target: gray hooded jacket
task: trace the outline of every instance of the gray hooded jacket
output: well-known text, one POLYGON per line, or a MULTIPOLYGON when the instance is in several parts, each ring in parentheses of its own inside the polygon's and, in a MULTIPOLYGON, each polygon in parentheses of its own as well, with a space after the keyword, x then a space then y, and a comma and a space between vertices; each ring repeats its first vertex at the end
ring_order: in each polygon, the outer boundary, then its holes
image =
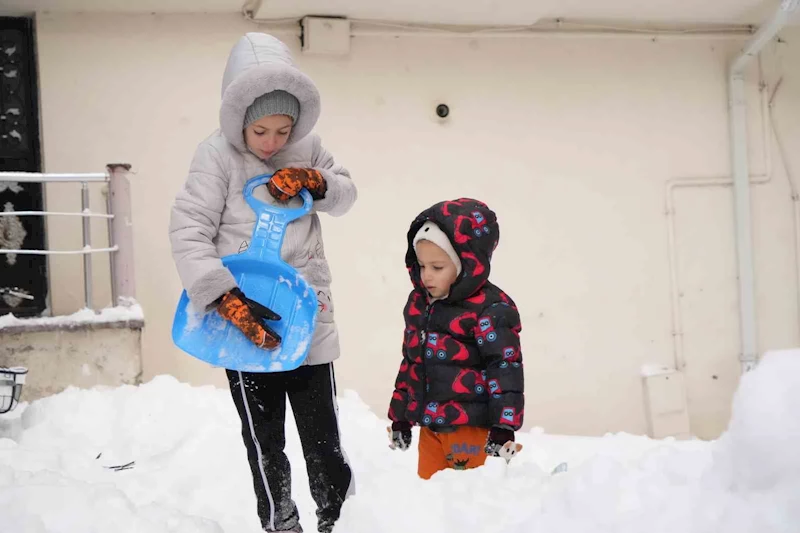
MULTIPOLYGON (((339 356, 339 344, 330 289, 331 275, 325 256, 318 212, 326 212, 333 216, 344 215, 356 201, 357 191, 348 173, 321 145, 319 137, 311 132, 320 114, 319 95, 314 83, 294 66, 289 50, 281 41, 263 33, 247 33, 232 49, 223 78, 220 128, 198 146, 191 164, 188 176, 173 205, 169 231, 173 256, 181 280, 195 308, 206 308, 236 285, 234 278, 222 264, 221 257, 246 251, 255 222, 255 215, 242 196, 243 187, 250 178, 286 167, 316 168, 326 179, 328 188, 325 198, 315 202, 312 213, 288 225, 281 254, 284 261, 296 268, 316 290, 319 303, 317 326, 307 364, 325 364, 339 356), (267 161, 262 161, 247 149, 243 135, 244 112, 258 96, 279 89, 292 93, 300 102, 300 114, 284 148, 267 161)), ((258 187, 253 196, 265 202, 276 204, 264 187, 258 187)), ((300 206, 303 202, 298 198, 290 200, 290 207, 300 206)))

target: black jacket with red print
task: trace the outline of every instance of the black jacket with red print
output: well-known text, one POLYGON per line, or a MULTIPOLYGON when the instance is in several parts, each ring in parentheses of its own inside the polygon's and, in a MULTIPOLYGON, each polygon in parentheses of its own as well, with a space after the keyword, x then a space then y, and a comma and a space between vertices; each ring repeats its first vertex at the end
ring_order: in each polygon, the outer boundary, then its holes
POLYGON ((499 241, 499 228, 495 214, 482 202, 465 198, 459 200, 439 203, 420 214, 412 223, 408 235, 406 262, 414 288, 404 309, 405 329, 402 360, 389 410, 389 418, 394 421, 404 421, 441 430, 463 425, 482 427, 500 426, 518 430, 523 423, 524 385, 520 338, 521 324, 516 305, 503 291, 488 281, 491 257, 499 241), (413 238, 422 225, 429 220, 435 222, 449 237, 462 262, 462 272, 452 286, 448 298, 432 302, 421 281, 420 269, 413 246, 413 238))

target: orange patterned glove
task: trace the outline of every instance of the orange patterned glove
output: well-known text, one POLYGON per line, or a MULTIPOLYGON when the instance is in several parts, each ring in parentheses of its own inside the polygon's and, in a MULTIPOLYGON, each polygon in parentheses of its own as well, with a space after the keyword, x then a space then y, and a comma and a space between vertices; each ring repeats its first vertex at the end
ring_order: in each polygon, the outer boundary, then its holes
POLYGON ((270 350, 276 348, 281 342, 280 336, 268 326, 264 324, 264 320, 276 321, 282 318, 269 309, 246 297, 240 289, 234 288, 223 296, 217 308, 220 315, 240 330, 257 346, 270 350))
POLYGON ((311 194, 314 200, 320 200, 324 198, 327 190, 327 185, 325 180, 320 172, 314 169, 296 168, 285 168, 275 172, 267 185, 270 194, 279 201, 285 202, 298 195, 301 189, 306 188, 311 194))

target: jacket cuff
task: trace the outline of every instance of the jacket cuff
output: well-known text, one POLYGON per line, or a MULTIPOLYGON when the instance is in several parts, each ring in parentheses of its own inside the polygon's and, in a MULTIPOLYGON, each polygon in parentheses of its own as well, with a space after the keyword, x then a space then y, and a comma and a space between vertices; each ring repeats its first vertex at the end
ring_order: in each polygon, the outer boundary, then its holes
POLYGON ((393 432, 394 431, 410 431, 412 426, 409 422, 405 421, 397 421, 393 422, 391 427, 393 432))
POLYGON ((499 426, 494 426, 490 429, 488 437, 490 441, 497 443, 501 445, 508 441, 515 441, 515 433, 512 429, 506 428, 499 426))
POLYGON ((228 269, 223 267, 212 270, 198 279, 187 291, 189 297, 197 309, 206 309, 213 305, 216 300, 232 289, 238 286, 236 281, 231 273, 228 269))
POLYGON ((346 213, 352 206, 357 198, 357 191, 355 186, 351 179, 347 177, 341 176, 325 169, 316 169, 321 173, 326 182, 327 190, 323 199, 314 202, 314 207, 317 212, 327 212, 333 216, 340 216, 346 213))

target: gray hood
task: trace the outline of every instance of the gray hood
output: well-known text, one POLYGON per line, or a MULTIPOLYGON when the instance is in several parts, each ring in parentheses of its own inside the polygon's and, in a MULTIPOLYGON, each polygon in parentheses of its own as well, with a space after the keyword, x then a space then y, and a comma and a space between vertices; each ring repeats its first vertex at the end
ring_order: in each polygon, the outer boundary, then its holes
POLYGON ((296 68, 288 48, 284 43, 272 36, 262 33, 246 33, 231 50, 223 77, 222 90, 222 101, 220 111, 220 129, 225 138, 241 152, 247 151, 243 136, 244 113, 257 97, 275 90, 284 90, 297 98, 300 104, 300 114, 287 141, 287 145, 297 142, 312 132, 320 113, 320 99, 318 90, 312 80, 296 68))

